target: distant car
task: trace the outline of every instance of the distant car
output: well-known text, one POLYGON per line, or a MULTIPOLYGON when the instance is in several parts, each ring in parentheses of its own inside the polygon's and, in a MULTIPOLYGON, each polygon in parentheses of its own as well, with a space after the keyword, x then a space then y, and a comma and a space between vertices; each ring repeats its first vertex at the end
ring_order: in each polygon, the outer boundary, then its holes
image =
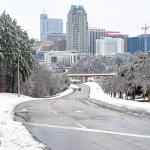
POLYGON ((78 91, 81 91, 81 88, 78 88, 78 91))

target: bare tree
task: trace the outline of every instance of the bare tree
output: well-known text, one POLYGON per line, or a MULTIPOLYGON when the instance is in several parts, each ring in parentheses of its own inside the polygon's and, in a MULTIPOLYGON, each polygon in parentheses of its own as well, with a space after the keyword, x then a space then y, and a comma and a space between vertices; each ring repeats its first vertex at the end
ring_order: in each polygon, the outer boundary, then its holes
POLYGON ((22 89, 22 93, 35 97, 43 97, 53 95, 57 93, 62 91, 67 88, 68 84, 68 82, 66 82, 66 76, 65 76, 61 74, 51 74, 47 67, 48 66, 43 65, 39 65, 37 70, 34 73, 23 85, 22 89))

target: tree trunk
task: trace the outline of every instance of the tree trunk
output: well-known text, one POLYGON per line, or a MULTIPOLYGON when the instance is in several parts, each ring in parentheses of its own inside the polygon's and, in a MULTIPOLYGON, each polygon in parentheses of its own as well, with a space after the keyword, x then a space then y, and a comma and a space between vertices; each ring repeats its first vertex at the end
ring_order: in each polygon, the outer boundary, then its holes
POLYGON ((133 102, 135 99, 135 94, 133 92, 132 97, 133 102))
POLYGON ((12 74, 11 81, 11 91, 12 93, 16 92, 15 87, 15 83, 16 79, 15 81, 16 74, 14 69, 12 74))
POLYGON ((129 100, 128 99, 128 93, 126 91, 125 95, 125 99, 129 100))
POLYGON ((122 92, 119 92, 119 98, 123 98, 123 96, 122 92))
POLYGON ((112 98, 113 93, 112 95, 112 91, 110 94, 112 98))
POLYGON ((114 92, 114 99, 116 96, 116 92, 114 92))
POLYGON ((148 90, 148 102, 150 102, 150 90, 148 90))
POLYGON ((0 67, 0 91, 3 92, 9 92, 7 90, 8 88, 6 80, 7 68, 6 63, 3 59, 2 61, 1 59, 0 64, 1 62, 0 67))

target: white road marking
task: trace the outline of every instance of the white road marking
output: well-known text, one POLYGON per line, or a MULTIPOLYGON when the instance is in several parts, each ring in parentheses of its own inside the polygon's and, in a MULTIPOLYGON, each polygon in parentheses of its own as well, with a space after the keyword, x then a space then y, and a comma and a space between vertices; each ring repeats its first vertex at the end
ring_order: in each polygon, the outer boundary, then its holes
POLYGON ((86 127, 81 125, 77 123, 73 123, 76 125, 80 127, 81 128, 88 129, 86 127))
POLYGON ((28 110, 26 109, 22 109, 22 111, 26 112, 28 110))
POLYGON ((88 132, 98 133, 102 133, 116 135, 126 136, 130 137, 143 138, 150 139, 150 135, 135 134, 126 133, 120 132, 116 132, 104 130, 94 129, 84 128, 80 128, 70 127, 64 126, 52 125, 44 124, 30 123, 26 123, 24 124, 35 126, 47 127, 52 128, 62 129, 69 130, 74 130, 88 132))
POLYGON ((58 114, 56 111, 53 113, 58 114))
POLYGON ((77 110, 74 112, 80 113, 84 111, 81 110, 77 110))

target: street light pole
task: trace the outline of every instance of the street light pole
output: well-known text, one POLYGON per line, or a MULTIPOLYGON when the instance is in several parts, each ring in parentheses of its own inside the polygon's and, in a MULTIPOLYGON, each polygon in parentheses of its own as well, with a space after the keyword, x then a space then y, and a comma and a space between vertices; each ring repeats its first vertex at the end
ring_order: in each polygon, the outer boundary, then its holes
POLYGON ((19 53, 18 55, 18 97, 20 97, 20 71, 19 73, 20 68, 19 57, 19 53))

